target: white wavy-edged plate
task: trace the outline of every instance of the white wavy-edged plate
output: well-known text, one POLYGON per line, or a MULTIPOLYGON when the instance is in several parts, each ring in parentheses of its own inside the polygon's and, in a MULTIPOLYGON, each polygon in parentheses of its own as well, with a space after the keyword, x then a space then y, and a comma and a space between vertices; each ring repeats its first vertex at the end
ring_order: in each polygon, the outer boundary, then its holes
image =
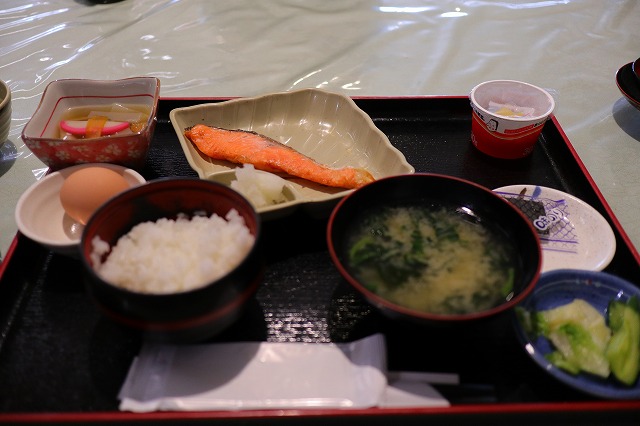
POLYGON ((611 262, 616 250, 616 240, 612 228, 603 216, 587 203, 567 193, 555 189, 539 186, 522 184, 497 188, 493 191, 509 200, 519 199, 526 202, 521 204, 520 209, 529 217, 540 236, 543 254, 542 272, 560 269, 575 269, 601 271, 611 262), (544 212, 535 209, 543 206, 544 212))
MULTIPOLYGON (((226 183, 233 179, 233 170, 240 166, 229 162, 214 160, 201 153, 184 135, 184 130, 197 124, 202 124, 231 129, 239 129, 257 132, 289 146, 323 164, 337 168, 348 166, 367 169, 376 179, 388 176, 413 173, 415 169, 406 160, 405 156, 391 144, 386 135, 377 128, 369 116, 357 106, 353 100, 346 96, 317 89, 305 89, 296 91, 276 93, 250 98, 240 98, 218 103, 205 103, 188 107, 172 109, 170 119, 190 166, 197 172, 200 178, 220 181, 226 183)), ((257 209, 263 218, 285 215, 301 206, 320 216, 327 214, 336 202, 351 191, 339 188, 331 188, 298 178, 287 177, 292 195, 286 202, 257 209)))

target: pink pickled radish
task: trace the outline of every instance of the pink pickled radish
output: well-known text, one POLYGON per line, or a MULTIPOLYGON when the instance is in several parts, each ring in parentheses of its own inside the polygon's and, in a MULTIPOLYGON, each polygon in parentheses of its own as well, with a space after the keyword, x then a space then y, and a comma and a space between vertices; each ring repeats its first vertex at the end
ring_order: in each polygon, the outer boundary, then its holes
MULTIPOLYGON (((60 122, 60 127, 62 130, 75 136, 82 136, 86 135, 86 129, 88 121, 84 120, 65 120, 60 122)), ((111 135, 120 131, 127 129, 131 124, 127 122, 121 122, 107 121, 101 131, 101 135, 111 135)))

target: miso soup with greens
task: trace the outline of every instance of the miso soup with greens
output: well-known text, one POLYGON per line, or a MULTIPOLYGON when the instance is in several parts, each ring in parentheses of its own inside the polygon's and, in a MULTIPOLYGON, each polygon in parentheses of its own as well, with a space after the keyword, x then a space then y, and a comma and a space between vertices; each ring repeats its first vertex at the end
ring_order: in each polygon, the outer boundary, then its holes
POLYGON ((358 221, 358 227, 350 230, 347 240, 349 269, 354 276, 371 291, 396 304, 415 310, 436 314, 466 314, 490 309, 509 299, 512 294, 514 280, 518 267, 515 246, 500 229, 490 228, 472 213, 449 206, 425 204, 421 205, 383 207, 366 211, 358 221))

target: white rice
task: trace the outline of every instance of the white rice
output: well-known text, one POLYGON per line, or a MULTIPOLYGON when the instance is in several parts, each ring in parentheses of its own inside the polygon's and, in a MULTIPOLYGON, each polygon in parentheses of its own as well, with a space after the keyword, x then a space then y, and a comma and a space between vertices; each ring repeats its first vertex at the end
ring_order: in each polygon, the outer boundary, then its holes
POLYGON ((102 256, 109 252, 109 245, 98 237, 93 238, 91 260, 97 273, 107 282, 132 291, 143 293, 165 294, 186 291, 200 287, 226 274, 239 264, 254 245, 255 238, 250 232, 243 219, 236 210, 231 209, 224 219, 216 214, 209 216, 195 216, 190 219, 185 215, 179 215, 176 220, 162 218, 155 222, 145 222, 137 225, 119 239, 104 262, 101 261, 102 256))

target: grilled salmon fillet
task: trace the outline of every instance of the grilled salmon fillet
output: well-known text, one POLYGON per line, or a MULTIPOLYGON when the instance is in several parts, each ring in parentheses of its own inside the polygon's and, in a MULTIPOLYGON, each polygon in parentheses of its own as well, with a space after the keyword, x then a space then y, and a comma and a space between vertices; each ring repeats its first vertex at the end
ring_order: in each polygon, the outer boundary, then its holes
POLYGON ((321 164, 290 147, 261 134, 250 131, 225 129, 199 124, 185 130, 184 134, 201 152, 213 159, 224 160, 240 164, 252 164, 256 169, 276 173, 283 172, 290 175, 328 186, 351 189, 360 187, 374 180, 373 176, 367 171, 361 168, 348 167, 337 169, 331 168, 321 164))

